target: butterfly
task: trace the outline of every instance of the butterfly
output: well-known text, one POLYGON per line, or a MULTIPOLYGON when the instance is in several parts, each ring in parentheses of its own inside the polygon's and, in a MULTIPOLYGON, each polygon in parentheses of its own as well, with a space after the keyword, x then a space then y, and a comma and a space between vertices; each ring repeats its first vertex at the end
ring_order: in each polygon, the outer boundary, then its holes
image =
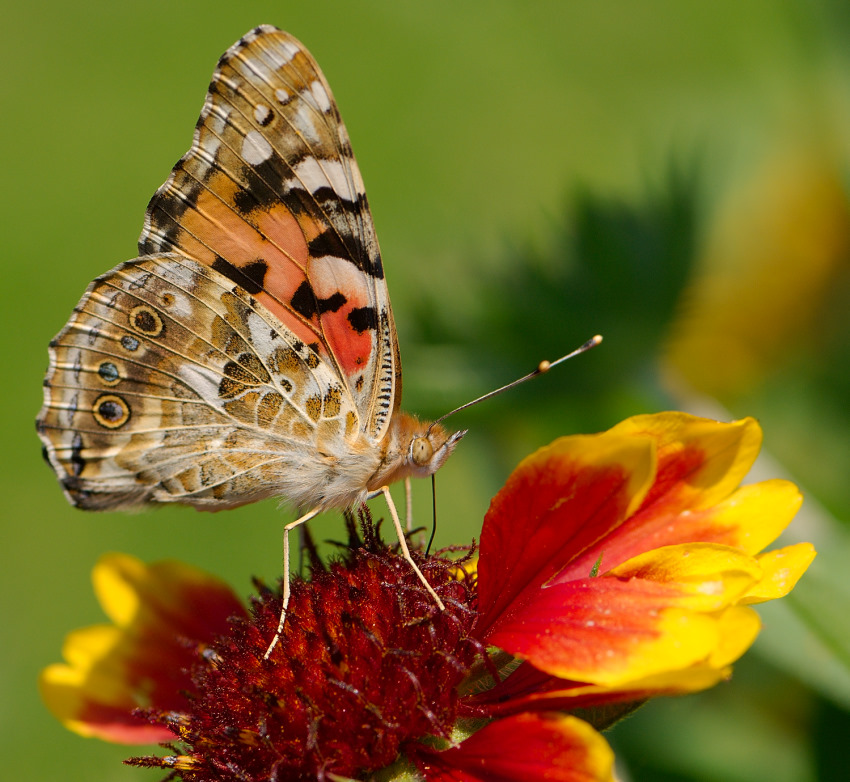
POLYGON ((285 498, 302 513, 284 534, 284 611, 288 600, 288 531, 324 510, 349 508, 380 494, 386 496, 406 559, 429 586, 410 556, 387 486, 395 481, 434 474, 464 436, 400 411, 402 378, 398 342, 380 252, 361 177, 339 111, 319 66, 302 44, 279 28, 263 25, 250 31, 219 58, 194 134, 193 144, 149 202, 136 257, 92 281, 64 328, 50 344, 43 406, 36 421, 46 457, 72 505, 89 510, 127 509, 157 503, 181 503, 208 510, 230 508, 272 496, 285 498))

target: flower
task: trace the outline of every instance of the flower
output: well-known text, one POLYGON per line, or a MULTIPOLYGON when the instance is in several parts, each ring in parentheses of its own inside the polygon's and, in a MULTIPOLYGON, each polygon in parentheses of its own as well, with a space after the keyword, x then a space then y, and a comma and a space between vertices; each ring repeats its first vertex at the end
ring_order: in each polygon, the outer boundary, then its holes
POLYGON ((137 708, 155 705, 164 709, 180 709, 188 704, 183 692, 192 685, 186 668, 195 651, 185 639, 210 640, 229 631, 229 617, 245 615, 245 610, 228 585, 206 573, 177 562, 163 561, 147 566, 130 556, 111 554, 100 559, 92 574, 97 599, 113 623, 76 630, 66 637, 62 652, 66 662, 52 665, 42 672, 40 683, 43 699, 68 728, 81 734, 119 743, 150 743, 168 740, 172 734, 164 727, 147 723, 132 714, 137 708))
POLYGON ((522 461, 493 500, 484 521, 477 559, 470 546, 454 561, 447 553, 413 555, 447 608, 441 612, 399 553, 385 545, 362 516, 362 538, 334 563, 314 566, 310 580, 295 580, 283 636, 268 660, 263 657, 277 624, 281 595, 261 587, 248 612, 211 579, 209 607, 197 604, 202 575, 175 563, 146 566, 117 554, 102 561, 95 573, 131 586, 105 607, 117 626, 72 633, 65 648, 66 664, 48 667, 41 680, 47 705, 72 729, 115 740, 144 742, 168 733, 169 755, 134 758, 132 764, 168 768, 185 780, 420 779, 459 782, 494 780, 612 780, 613 754, 598 730, 647 697, 700 690, 729 676, 731 664, 752 644, 760 623, 750 604, 789 593, 815 555, 808 543, 760 553, 791 520, 801 501, 795 486, 776 480, 739 487, 760 446, 760 430, 753 420, 722 424, 677 413, 633 417, 602 434, 561 438, 522 461), (112 634, 109 644, 85 643, 99 632, 112 634), (225 609, 233 617, 222 627, 225 609))
MULTIPOLYGON (((765 146, 763 157, 720 199, 715 218, 708 223, 703 252, 696 262, 697 276, 685 295, 687 303, 673 325, 664 363, 672 392, 681 394, 683 385, 728 404, 762 385, 771 376, 777 377, 792 357, 810 353, 810 345, 826 346, 847 328, 845 318, 823 317, 837 303, 846 278, 850 236, 850 220, 843 166, 820 141, 807 142, 794 141, 765 146)), ((820 362, 831 360, 821 354, 820 362)))

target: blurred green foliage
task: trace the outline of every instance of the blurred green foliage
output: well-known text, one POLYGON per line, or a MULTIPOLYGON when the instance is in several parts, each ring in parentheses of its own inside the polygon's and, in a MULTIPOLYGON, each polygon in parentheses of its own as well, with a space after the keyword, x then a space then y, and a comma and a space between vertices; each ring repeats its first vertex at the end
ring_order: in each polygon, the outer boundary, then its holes
MULTIPOLYGON (((761 464, 759 478, 789 472, 808 496, 792 535, 814 541, 822 553, 792 599, 764 611, 765 633, 729 684, 697 696, 652 703, 611 732, 625 780, 798 781, 845 779, 842 747, 850 719, 850 590, 842 577, 848 564, 850 387, 850 282, 843 238, 850 152, 850 14, 839 0, 581 1, 569 3, 445 2, 178 3, 123 2, 17 4, 4 10, 3 43, 9 71, 2 84, 2 256, 6 273, 3 346, 3 615, 9 617, 0 659, 2 757, 7 778, 136 779, 143 773, 118 765, 128 751, 73 737, 56 724, 37 699, 36 672, 58 658, 62 637, 70 629, 102 620, 88 584, 88 571, 101 552, 118 549, 149 559, 177 557, 224 576, 244 594, 254 574, 272 581, 280 572, 280 526, 289 516, 272 502, 215 516, 176 508, 135 515, 86 515, 69 508, 40 456, 33 425, 48 340, 59 330, 89 280, 132 255, 147 200, 186 148, 216 57, 245 31, 263 21, 286 28, 306 42, 325 70, 349 127, 378 227, 405 361, 405 409, 433 417, 563 354, 598 332, 604 345, 524 387, 458 415, 451 425, 472 430, 437 479, 441 545, 476 536, 487 503, 519 458, 563 433, 597 431, 633 414, 674 407, 729 417, 756 415, 765 427, 767 451, 777 462, 761 464), (769 255, 759 260, 791 289, 803 314, 792 322, 770 304, 774 280, 747 272, 751 248, 782 248, 817 234, 803 216, 833 213, 836 240, 821 252, 819 286, 805 288, 769 255), (736 387, 730 351, 702 352, 688 334, 723 330, 723 300, 703 297, 727 259, 726 276, 744 293, 729 345, 746 346, 753 318, 768 348, 736 387), (834 192, 812 189, 811 209, 774 210, 770 199, 737 202, 735 193, 809 192, 793 173, 778 185, 767 174, 796 157, 815 160, 842 184, 834 192), (726 392, 710 397, 687 377, 670 346, 677 339, 698 365, 724 378, 726 392), (736 229, 721 231, 724 208, 737 214, 736 229)), ((340 519, 329 513, 311 526, 317 539, 342 537, 340 519)), ((415 501, 419 520, 429 518, 428 492, 423 485, 415 501)), ((807 241, 792 259, 805 266, 807 241)))

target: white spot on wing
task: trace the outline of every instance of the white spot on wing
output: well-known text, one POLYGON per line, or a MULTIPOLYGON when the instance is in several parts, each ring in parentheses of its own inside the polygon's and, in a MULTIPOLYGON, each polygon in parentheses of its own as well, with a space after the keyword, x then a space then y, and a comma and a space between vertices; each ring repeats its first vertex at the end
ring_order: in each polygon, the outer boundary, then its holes
POLYGON ((340 198, 350 201, 355 201, 357 197, 346 175, 346 169, 341 161, 308 157, 301 161, 294 170, 298 181, 288 179, 287 184, 290 188, 302 186, 312 193, 329 185, 340 198))
POLYGON ((270 50, 270 54, 274 55, 274 59, 278 60, 280 66, 285 66, 300 52, 299 47, 290 41, 284 40, 277 45, 276 50, 270 50))
MULTIPOLYGON (((260 357, 267 369, 271 372, 266 359, 273 351, 275 347, 271 335, 271 324, 267 321, 258 313, 253 312, 248 314, 245 322, 248 329, 249 340, 258 356, 260 357)), ((286 334, 285 328, 281 333, 286 334)))
POLYGON ((285 105, 287 103, 291 100, 292 96, 287 90, 280 88, 275 91, 275 96, 278 101, 281 105, 285 105))
POLYGON ((201 399, 208 400, 217 399, 218 392, 221 376, 210 369, 193 363, 186 362, 179 367, 177 374, 201 399))
POLYGON ((258 165, 267 161, 272 156, 272 148, 269 142, 257 131, 251 131, 244 137, 242 145, 241 154, 244 160, 251 165, 258 165))
POLYGON ((258 124, 263 125, 268 122, 271 115, 271 111, 269 107, 259 103, 254 110, 254 118, 258 124))
POLYGON ((163 303, 164 307, 173 318, 191 323, 195 314, 192 305, 192 301, 186 296, 172 291, 171 294, 170 304, 163 303))
POLYGON ((310 91, 317 106, 322 112, 326 112, 330 111, 331 105, 330 99, 328 93, 320 82, 314 81, 310 86, 310 91))
POLYGON ((295 127, 307 140, 313 143, 319 143, 321 139, 313 123, 313 116, 315 109, 305 102, 301 102, 292 120, 295 127))
MULTIPOLYGON (((319 258, 311 258, 308 264, 308 273, 316 295, 322 298, 326 298, 338 291, 346 291, 357 297, 365 297, 369 294, 366 290, 367 284, 364 280, 364 276, 349 260, 332 256, 323 256, 319 258)), ((369 302, 363 300, 364 305, 369 302)))

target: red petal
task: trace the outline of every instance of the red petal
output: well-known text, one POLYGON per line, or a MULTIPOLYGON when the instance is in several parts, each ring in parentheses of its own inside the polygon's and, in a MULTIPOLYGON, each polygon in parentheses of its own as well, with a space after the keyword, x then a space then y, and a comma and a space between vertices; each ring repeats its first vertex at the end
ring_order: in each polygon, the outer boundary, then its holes
POLYGON ((709 660, 723 642, 722 611, 737 603, 759 579, 763 571, 756 560, 738 549, 705 543, 664 547, 634 558, 603 576, 547 585, 523 606, 523 610, 497 620, 487 638, 488 642, 530 662, 537 668, 569 680, 617 687, 695 666, 709 660))
POLYGON ((482 638, 500 615, 514 611, 543 584, 591 545, 617 527, 638 505, 649 488, 654 472, 653 442, 648 438, 626 438, 605 434, 561 438, 522 461, 490 504, 482 531, 478 569, 480 614, 477 632, 482 638))
POLYGON ((580 557, 560 574, 558 580, 584 576, 602 554, 600 569, 603 572, 647 551, 675 544, 702 542, 731 546, 755 555, 775 539, 791 520, 799 507, 801 500, 799 490, 792 484, 778 479, 741 487, 725 500, 709 508, 669 512, 656 506, 651 506, 636 514, 604 541, 580 557))
POLYGON ((551 782, 613 782, 613 753, 603 738, 588 724, 574 717, 558 714, 543 713, 539 714, 523 714, 493 722, 471 736, 458 746, 433 756, 434 762, 424 769, 428 782, 527 782, 531 780, 547 780, 551 782))
POLYGON ((613 686, 670 670, 679 670, 704 659, 718 643, 715 621, 710 615, 688 609, 687 602, 693 600, 681 584, 668 584, 636 578, 625 580, 606 576, 557 585, 540 591, 536 599, 513 617, 497 623, 486 641, 528 661, 536 667, 566 679, 613 686))
POLYGON ((641 645, 652 642, 660 636, 659 613, 675 599, 674 590, 664 585, 651 582, 625 581, 609 578, 589 578, 562 584, 540 591, 536 599, 521 612, 497 622, 486 641, 530 661, 537 667, 563 677, 584 681, 596 681, 595 674, 625 667, 641 645))

